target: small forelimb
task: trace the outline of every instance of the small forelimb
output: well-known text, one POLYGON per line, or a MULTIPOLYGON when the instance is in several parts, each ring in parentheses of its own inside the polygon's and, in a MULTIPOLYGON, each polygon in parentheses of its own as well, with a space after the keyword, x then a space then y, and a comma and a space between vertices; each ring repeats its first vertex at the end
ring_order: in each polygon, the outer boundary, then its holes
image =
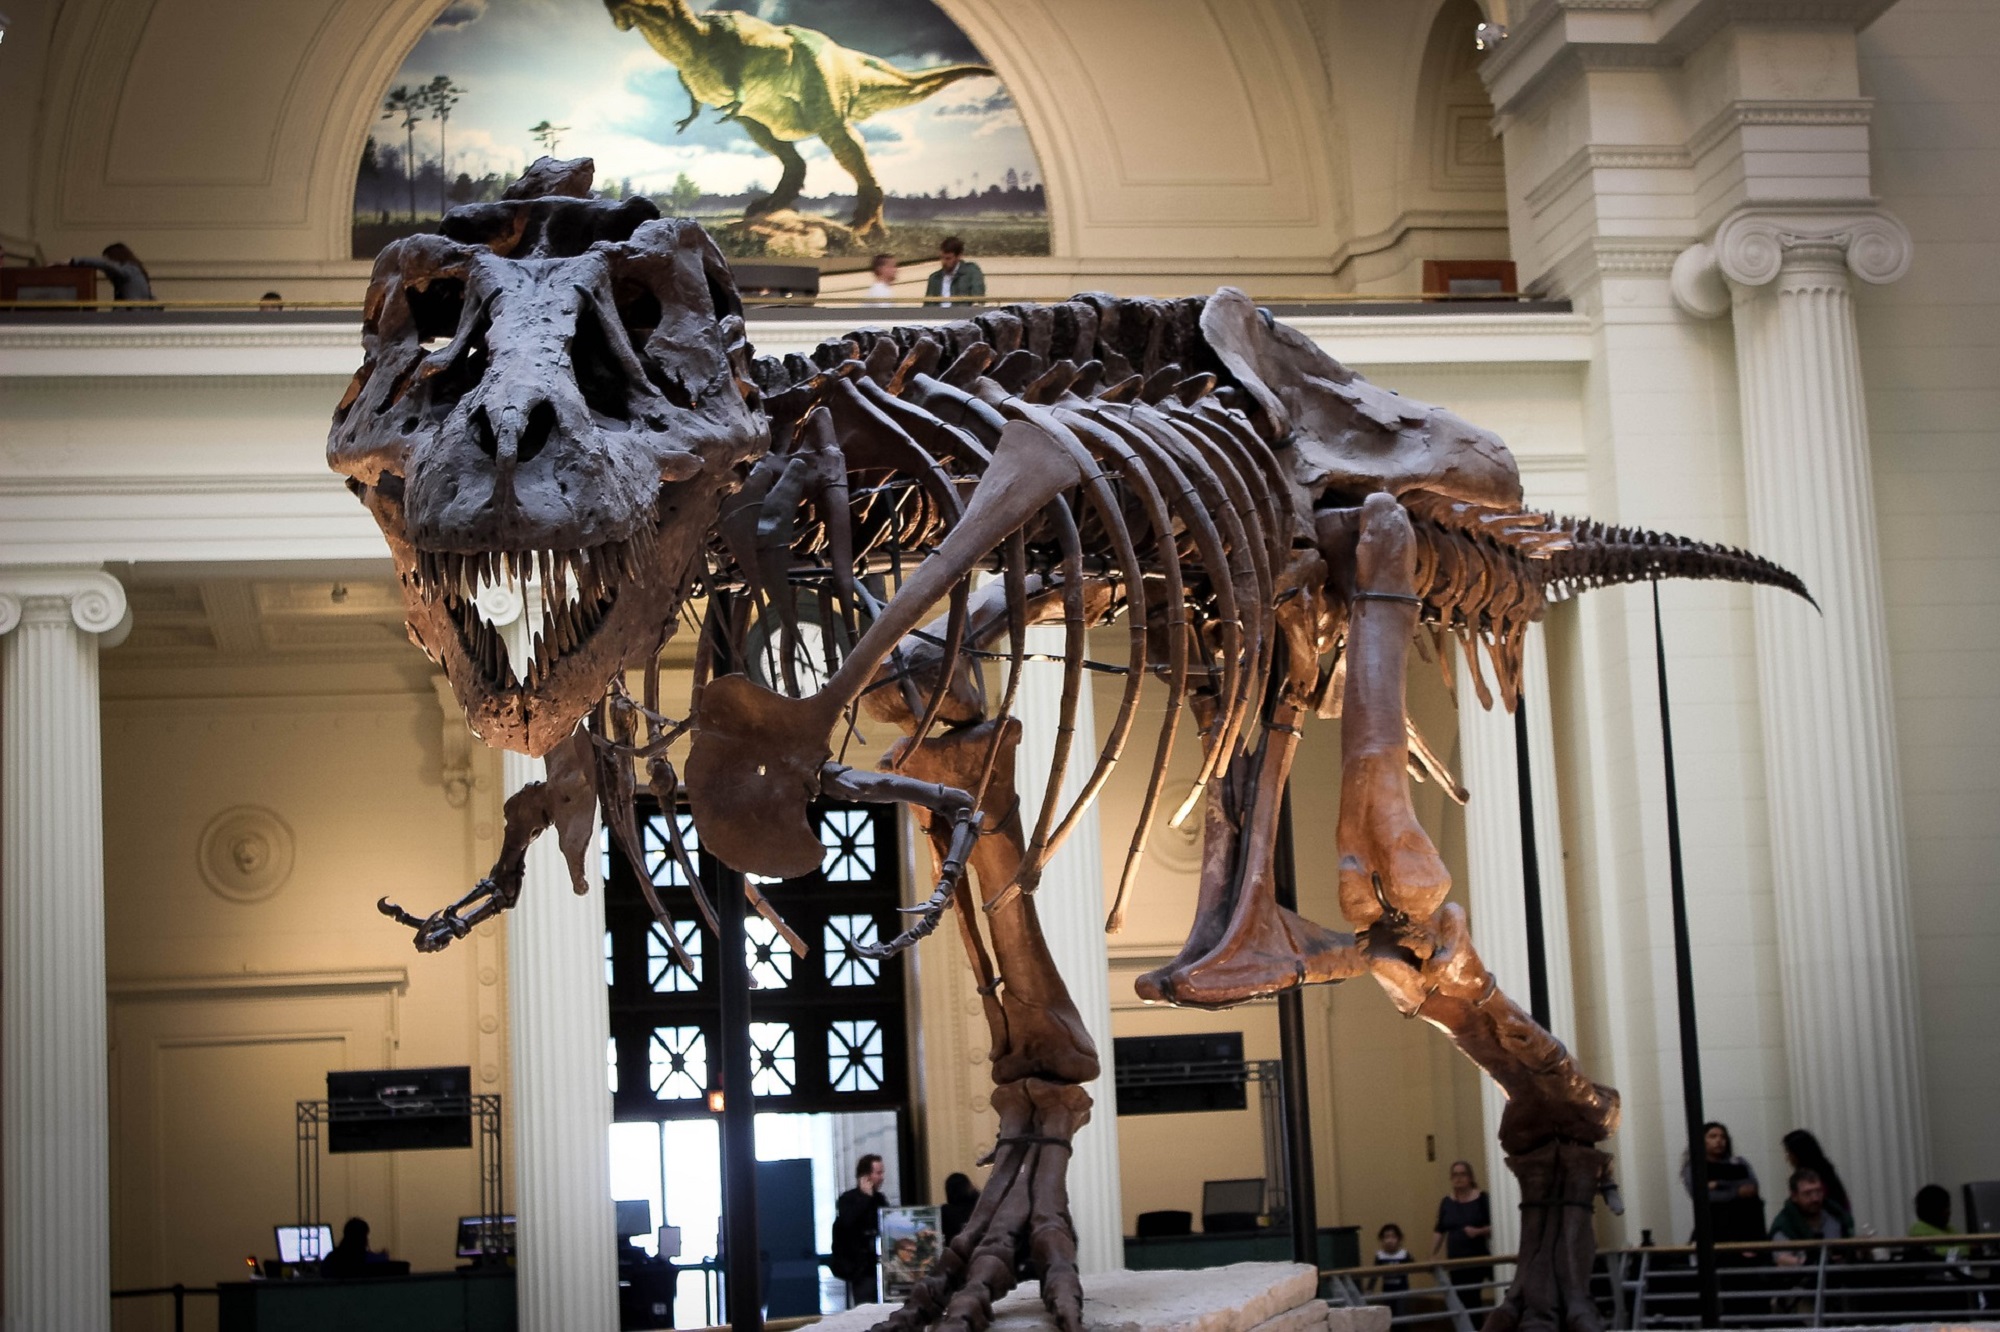
POLYGON ((554 822, 556 801, 547 783, 528 783, 505 801, 502 849, 488 876, 480 880, 466 895, 422 919, 384 898, 378 902, 378 911, 415 931, 414 945, 421 952, 437 952, 468 933, 473 926, 514 906, 521 892, 528 848, 535 838, 554 822))
POLYGON ((872 958, 886 959, 909 948, 935 930, 962 879, 979 833, 979 814, 974 797, 963 789, 889 772, 867 772, 828 761, 820 773, 821 791, 834 797, 871 803, 905 803, 923 808, 950 820, 951 830, 947 852, 941 863, 937 888, 924 904, 902 910, 917 917, 912 925, 888 943, 862 946, 859 951, 872 958))

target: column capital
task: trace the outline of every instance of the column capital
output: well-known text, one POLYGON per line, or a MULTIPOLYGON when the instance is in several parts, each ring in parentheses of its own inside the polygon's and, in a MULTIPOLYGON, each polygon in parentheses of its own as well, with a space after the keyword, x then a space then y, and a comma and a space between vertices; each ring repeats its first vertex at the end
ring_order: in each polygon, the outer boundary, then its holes
POLYGON ((37 602, 61 603, 78 629, 105 637, 104 646, 116 646, 130 629, 130 613, 126 592, 117 579, 100 568, 80 567, 0 567, 0 636, 10 633, 37 602))
POLYGON ((1733 290, 1756 289, 1775 281, 1783 272, 1812 268, 1841 270, 1876 285, 1896 281, 1909 270, 1914 246, 1907 228, 1891 214, 1873 209, 1757 208, 1738 209, 1719 224, 1711 238, 1688 247, 1676 258, 1670 282, 1675 301, 1684 312, 1699 318, 1716 318, 1730 310, 1733 290))

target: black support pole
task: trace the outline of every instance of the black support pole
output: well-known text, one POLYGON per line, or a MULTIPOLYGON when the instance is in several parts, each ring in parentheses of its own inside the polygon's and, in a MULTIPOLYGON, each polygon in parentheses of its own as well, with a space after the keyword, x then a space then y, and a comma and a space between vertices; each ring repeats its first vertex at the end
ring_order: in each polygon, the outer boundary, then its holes
POLYGON ((1547 1031, 1551 1025, 1547 960, 1540 873, 1533 798, 1529 731, 1526 716, 1526 701, 1524 696, 1516 701, 1514 722, 1525 919, 1531 1014, 1537 1024, 1547 1031))
MULTIPOLYGON (((1278 995, 1278 1016, 1283 1076, 1288 1202, 1294 1261, 1319 1267, 1316 1201, 1307 1079, 1303 987, 1294 987, 1278 995)), ((1274 866, 1274 895, 1279 906, 1297 910, 1296 866, 1294 856, 1291 803, 1288 783, 1282 799, 1274 866)))
POLYGON ((750 1090, 752 1071, 749 1038, 749 987, 742 875, 726 870, 718 876, 717 908, 719 923, 717 967, 720 993, 721 1083, 724 1095, 721 1129, 723 1207, 726 1236, 726 1316, 733 1332, 762 1332, 753 1100, 750 1090))
POLYGON ((1689 934, 1688 930, 1666 663, 1657 577, 1652 584, 1657 673, 1663 751, 1671 897, 1684 1105, 1692 1195, 1701 1327, 1721 1327, 1721 1310, 1707 1182, 1703 1103, 1689 934))
MULTIPOLYGON (((719 994, 720 1085, 724 1096, 720 1127, 723 1226, 725 1234, 725 1316, 734 1332, 763 1332, 752 1079, 750 992, 744 909, 745 877, 733 870, 721 868, 715 885, 718 928, 716 970, 719 994)), ((719 675, 731 670, 729 620, 725 613, 718 636, 715 671, 719 675)))

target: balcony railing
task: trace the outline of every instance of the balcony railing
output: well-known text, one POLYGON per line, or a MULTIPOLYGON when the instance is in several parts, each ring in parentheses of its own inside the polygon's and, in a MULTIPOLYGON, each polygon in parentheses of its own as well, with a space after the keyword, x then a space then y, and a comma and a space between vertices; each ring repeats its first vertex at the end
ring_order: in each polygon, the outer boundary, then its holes
MULTIPOLYGON (((1942 1237, 1763 1242, 1717 1246, 1723 1328, 1862 1326, 1920 1323, 2000 1321, 2000 1233, 1942 1237)), ((1322 1271, 1322 1284, 1336 1304, 1388 1306, 1393 1327, 1438 1332, 1475 1332, 1485 1312, 1502 1298, 1512 1278, 1515 1254, 1494 1257, 1322 1271), (1408 1292, 1383 1292, 1384 1278, 1408 1277, 1408 1292)), ((1700 1326, 1694 1252, 1691 1246, 1652 1246, 1599 1252, 1590 1286, 1607 1328, 1689 1328, 1700 1326)))

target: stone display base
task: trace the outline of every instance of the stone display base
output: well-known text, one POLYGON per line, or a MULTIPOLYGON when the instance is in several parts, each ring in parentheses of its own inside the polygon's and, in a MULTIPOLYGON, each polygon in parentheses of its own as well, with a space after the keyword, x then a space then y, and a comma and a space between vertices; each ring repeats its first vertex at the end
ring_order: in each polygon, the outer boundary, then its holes
MULTIPOLYGON (((1083 1279, 1085 1332, 1388 1332, 1389 1311, 1386 1307, 1334 1308, 1316 1298, 1316 1275, 1313 1268, 1301 1264, 1248 1262, 1213 1269, 1101 1273, 1083 1279)), ((1025 1282, 996 1304, 990 1332, 1044 1332, 1055 1324, 1041 1303, 1038 1282, 1025 1282)), ((898 1306, 871 1304, 822 1319, 813 1332, 867 1332, 898 1306)))

